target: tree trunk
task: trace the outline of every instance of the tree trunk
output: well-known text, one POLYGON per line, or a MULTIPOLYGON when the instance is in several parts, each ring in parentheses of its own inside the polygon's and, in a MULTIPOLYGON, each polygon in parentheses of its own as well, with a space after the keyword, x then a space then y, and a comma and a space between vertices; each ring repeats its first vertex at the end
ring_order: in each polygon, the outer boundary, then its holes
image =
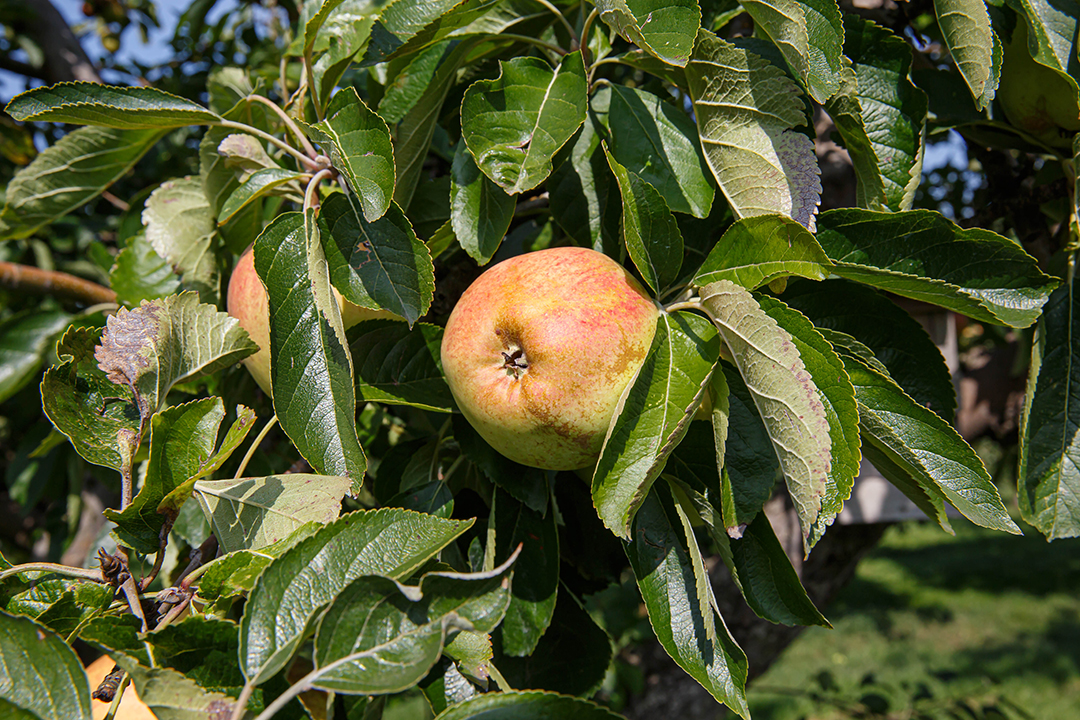
POLYGON ((13 23, 16 31, 25 34, 37 44, 43 53, 43 64, 37 71, 26 73, 49 84, 66 81, 83 81, 101 83, 100 78, 95 67, 86 54, 75 35, 60 13, 49 0, 23 0, 22 19, 13 23))

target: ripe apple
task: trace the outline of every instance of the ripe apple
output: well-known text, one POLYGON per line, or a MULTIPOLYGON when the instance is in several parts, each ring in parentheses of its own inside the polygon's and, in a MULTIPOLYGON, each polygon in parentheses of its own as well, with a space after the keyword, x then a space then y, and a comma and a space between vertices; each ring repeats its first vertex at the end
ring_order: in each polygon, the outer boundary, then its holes
MULTIPOLYGON (((258 384, 266 394, 271 395, 270 368, 269 307, 267 294, 254 266, 253 246, 249 246, 239 259, 230 278, 227 296, 227 312, 238 320, 254 341, 262 349, 242 361, 258 384)), ((399 316, 388 311, 363 308, 345 300, 335 288, 333 291, 341 309, 343 324, 347 328, 369 319, 387 319, 404 320, 399 316)))
POLYGON ((1012 125, 1034 136, 1051 147, 1070 148, 1072 135, 1080 129, 1080 106, 1077 101, 1077 92, 1069 82, 1058 73, 1034 60, 1028 47, 1028 27, 1022 15, 1018 20, 1012 38, 1005 48, 998 93, 998 97, 1006 117, 1012 125))
POLYGON ((572 470, 595 464, 620 395, 642 366, 654 336, 659 307, 621 265, 601 253, 585 248, 565 247, 532 252, 498 263, 486 271, 466 290, 452 312, 442 340, 441 355, 446 378, 460 410, 483 438, 499 452, 518 463, 545 469, 572 470))

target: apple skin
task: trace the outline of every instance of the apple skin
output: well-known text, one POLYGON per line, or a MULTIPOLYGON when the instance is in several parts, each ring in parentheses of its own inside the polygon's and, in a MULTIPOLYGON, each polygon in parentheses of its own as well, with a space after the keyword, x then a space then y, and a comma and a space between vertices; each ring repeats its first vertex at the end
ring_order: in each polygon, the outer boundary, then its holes
POLYGON ((441 346, 442 367, 459 408, 480 435, 500 453, 521 464, 550 470, 573 470, 595 464, 620 397, 645 360, 655 332, 659 307, 621 265, 599 252, 583 248, 567 247, 536 251, 500 262, 483 273, 464 293, 449 317, 441 346))
MULTIPOLYGON (((240 257, 231 275, 227 295, 227 310, 249 334, 260 350, 242 361, 259 386, 267 395, 271 395, 270 368, 269 306, 267 293, 254 267, 253 246, 249 246, 240 257)), ((343 323, 346 329, 366 320, 377 319, 405 320, 389 311, 364 308, 344 300, 337 290, 332 289, 340 307, 343 323)))
POLYGON ((1032 135, 1051 147, 1070 148, 1072 135, 1080 129, 1080 106, 1077 101, 1076 92, 1067 80, 1053 70, 1035 61, 1029 51, 1027 22, 1019 16, 1012 38, 1005 48, 1000 80, 997 94, 1006 117, 1012 125, 1032 135))

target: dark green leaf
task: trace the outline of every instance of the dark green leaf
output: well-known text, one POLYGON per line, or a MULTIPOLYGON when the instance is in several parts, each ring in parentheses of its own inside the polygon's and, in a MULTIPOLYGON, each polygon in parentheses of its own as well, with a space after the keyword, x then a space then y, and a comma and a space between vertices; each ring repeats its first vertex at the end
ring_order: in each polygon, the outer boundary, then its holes
POLYGON ((489 445, 462 415, 456 414, 452 416, 454 436, 464 455, 480 469, 486 477, 517 500, 542 516, 547 514, 549 493, 550 493, 546 472, 540 469, 519 464, 507 458, 489 445))
POLYGON ((6 188, 5 205, 0 217, 0 240, 28 237, 41 228, 95 198, 121 177, 164 135, 164 131, 153 129, 80 128, 66 135, 55 144, 39 154, 31 164, 18 172, 6 188))
POLYGON ((754 290, 778 278, 792 276, 806 277, 815 280, 823 280, 827 277, 830 261, 813 236, 800 224, 789 218, 778 215, 761 215, 738 220, 727 229, 699 269, 693 281, 695 285, 702 286, 721 280, 728 280, 749 290, 754 290))
POLYGON ((405 0, 391 3, 384 8, 372 32, 371 46, 365 58, 365 64, 374 64, 385 60, 408 40, 444 15, 462 0, 405 0))
POLYGON ((309 209, 309 222, 299 212, 280 215, 264 231, 255 242, 255 267, 268 292, 270 312, 271 378, 274 407, 282 428, 315 470, 321 474, 350 477, 358 488, 366 467, 366 459, 357 437, 355 421, 355 394, 351 361, 337 304, 330 290, 329 274, 324 261, 316 264, 318 277, 311 277, 309 266, 313 247, 321 256, 317 227, 309 209))
POLYGON ((451 517, 454 505, 454 496, 446 483, 441 480, 435 480, 425 484, 405 490, 390 498, 384 505, 388 507, 398 507, 444 518, 451 517))
POLYGON ((580 53, 570 53, 553 72, 545 60, 531 57, 518 57, 500 64, 501 71, 498 79, 477 81, 466 90, 462 103, 462 136, 477 165, 487 176, 511 195, 534 188, 550 175, 552 157, 574 134, 585 119, 587 100, 585 72, 580 53))
POLYGON ((455 235, 467 253, 482 265, 488 263, 501 243, 510 225, 516 205, 516 199, 507 193, 479 170, 472 155, 463 143, 458 143, 451 171, 451 220, 455 235))
POLYGON ((693 55, 687 67, 687 76, 700 138, 707 162, 737 218, 766 214, 781 214, 792 218, 812 231, 821 192, 821 186, 813 143, 809 138, 793 129, 806 123, 806 111, 799 89, 782 71, 757 54, 737 47, 703 29, 698 35, 693 55))
POLYGON ((632 44, 639 47, 667 63, 678 66, 686 66, 701 22, 701 13, 697 0, 597 0, 596 7, 600 12, 600 17, 612 28, 632 44))
POLYGON ((414 56, 388 83, 383 96, 378 105, 378 113, 389 126, 395 125, 421 100, 439 65, 450 46, 450 41, 426 48, 414 56))
POLYGON ((903 296, 948 308, 983 321, 1025 328, 1037 319, 1040 309, 1057 283, 1039 269, 1036 261, 1017 244, 991 231, 978 228, 962 229, 936 212, 922 209, 898 214, 852 209, 829 211, 821 216, 818 240, 834 264, 832 273, 903 296))
POLYGON ((611 155, 629 172, 635 174, 658 191, 672 212, 688 213, 700 218, 708 217, 715 191, 699 143, 695 125, 686 113, 657 96, 638 89, 615 85, 611 89, 611 97, 607 123, 611 136, 610 145, 611 155))
POLYGON ((508 655, 523 656, 532 654, 551 623, 556 603, 559 580, 559 544, 555 513, 551 512, 541 515, 502 490, 497 488, 493 501, 492 523, 495 535, 495 549, 494 562, 500 562, 516 554, 520 544, 521 551, 512 589, 512 596, 501 627, 502 652, 508 655))
POLYGON ((636 377, 624 392, 615 413, 598 463, 592 479, 593 500, 601 519, 618 536, 628 540, 632 518, 666 463, 669 455, 685 434, 705 391, 705 385, 719 356, 719 342, 715 328, 705 318, 687 313, 664 314, 660 315, 650 351, 636 377))
POLYGON ((408 405, 441 412, 450 412, 456 407, 442 372, 440 350, 442 335, 442 327, 420 322, 411 329, 403 322, 390 320, 369 320, 354 326, 348 333, 355 367, 358 399, 362 401, 408 405))
POLYGON ((45 121, 127 129, 173 128, 196 124, 213 124, 221 119, 218 115, 191 101, 152 87, 118 87, 89 82, 64 82, 52 86, 36 88, 18 95, 8 104, 6 111, 15 119, 21 121, 45 121))
POLYGON ((243 672, 250 682, 260 684, 283 668, 297 649, 312 619, 349 583, 362 575, 378 574, 393 578, 407 577, 472 525, 472 521, 447 520, 400 509, 350 512, 285 553, 266 569, 249 596, 240 625, 240 655, 243 672))
POLYGON ((193 680, 170 668, 150 668, 125 655, 119 655, 114 658, 120 666, 129 673, 140 700, 159 718, 170 720, 200 720, 218 715, 231 713, 234 699, 222 693, 205 689, 193 680))
POLYGON ((535 691, 507 691, 495 693, 486 693, 451 707, 437 716, 437 720, 512 720, 547 720, 554 717, 563 720, 616 720, 621 717, 605 708, 583 699, 570 697, 554 693, 535 691))
POLYGON ((56 718, 75 720, 91 720, 89 687, 86 674, 77 655, 63 640, 30 619, 0 613, 0 667, 5 668, 0 678, 0 697, 9 703, 44 720, 56 718))
POLYGON ((620 165, 604 147, 609 165, 618 182, 622 199, 622 222, 623 236, 628 252, 646 283, 656 294, 676 280, 683 260, 683 240, 678 226, 664 199, 654 187, 637 175, 620 165))
POLYGON ((657 638, 672 659, 716 698, 744 718, 750 717, 745 695, 747 666, 745 654, 730 636, 722 621, 718 622, 715 607, 700 604, 691 556, 684 542, 684 535, 671 494, 665 483, 659 483, 648 496, 634 519, 632 539, 626 550, 657 638))
POLYGON ((1024 517, 1050 540, 1080 535, 1080 294, 1075 279, 1052 293, 1037 327, 1021 431, 1018 485, 1019 506, 1024 517))
POLYGON ((362 307, 386 309, 406 319, 410 326, 429 309, 434 294, 434 272, 432 260, 426 246, 416 237, 408 220, 397 205, 393 203, 383 217, 370 223, 357 213, 344 196, 338 194, 326 199, 319 217, 319 228, 332 282, 345 299, 362 307))
POLYGON ((10 317, 0 322, 0 402, 5 402, 34 379, 38 374, 53 343, 55 336, 62 332, 71 322, 71 316, 64 311, 43 309, 27 311, 10 317))

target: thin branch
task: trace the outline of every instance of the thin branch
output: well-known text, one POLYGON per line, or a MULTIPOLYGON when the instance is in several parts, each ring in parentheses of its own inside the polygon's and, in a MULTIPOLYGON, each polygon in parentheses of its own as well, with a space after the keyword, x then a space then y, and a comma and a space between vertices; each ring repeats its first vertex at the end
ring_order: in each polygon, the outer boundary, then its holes
POLYGON ((0 285, 24 293, 52 295, 59 298, 91 304, 116 302, 116 293, 111 289, 90 281, 59 271, 44 270, 40 268, 0 260, 0 285))
POLYGON ((270 108, 279 116, 301 144, 305 152, 313 159, 319 154, 317 152, 306 136, 297 125, 291 116, 290 116, 279 106, 267 98, 256 94, 252 94, 245 98, 249 101, 258 101, 270 108))
POLYGON ((241 692, 234 703, 233 710, 229 720, 241 720, 245 713, 249 701, 256 688, 255 682, 248 680, 244 685, 241 692))
POLYGON ((303 208, 305 212, 311 208, 319 207, 318 188, 323 179, 332 178, 335 171, 330 168, 323 168, 314 174, 307 186, 305 193, 303 208))
POLYGON ((276 413, 264 426, 260 432, 252 442, 241 462, 234 476, 234 479, 240 478, 245 470, 253 455, 268 433, 278 421, 276 413))
POLYGON ((11 58, 7 56, 0 56, 0 70, 4 70, 16 74, 40 80, 44 82, 48 82, 44 68, 39 68, 29 64, 11 58))
POLYGON ((143 633, 149 630, 145 616, 142 609, 139 591, 133 577, 129 574, 121 586, 127 600, 129 608, 134 615, 141 621, 141 627, 143 633))
POLYGON ((580 47, 580 42, 579 37, 576 31, 573 27, 567 20, 560 10, 547 0, 536 0, 542 5, 557 16, 566 29, 573 43, 580 47))
POLYGON ((501 33, 493 38, 495 40, 507 40, 529 44, 548 50, 562 57, 568 54, 568 51, 556 45, 528 36, 509 33, 501 33))
POLYGON ((312 170, 316 170, 320 167, 318 163, 284 141, 271 134, 254 127, 242 123, 226 120, 221 120, 211 124, 218 126, 235 129, 257 136, 273 144, 282 150, 296 158, 305 166, 312 170))
POLYGON ((26 572, 49 572, 69 577, 104 583, 105 579, 102 574, 100 568, 94 569, 83 568, 53 563, 26 563, 9 568, 0 572, 0 581, 8 577, 26 572))

